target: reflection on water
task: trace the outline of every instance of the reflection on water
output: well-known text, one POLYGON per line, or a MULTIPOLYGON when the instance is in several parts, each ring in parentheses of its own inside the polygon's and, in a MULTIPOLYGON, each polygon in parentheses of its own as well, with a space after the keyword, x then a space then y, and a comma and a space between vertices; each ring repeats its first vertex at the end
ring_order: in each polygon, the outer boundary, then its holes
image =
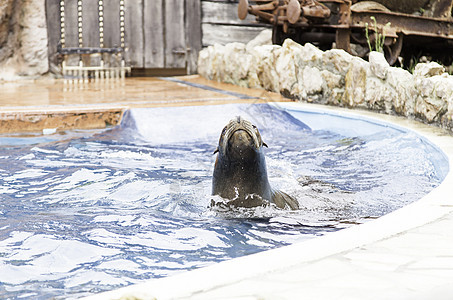
POLYGON ((72 133, 65 136, 16 138, 0 138, 0 297, 48 298, 53 296, 76 297, 204 266, 221 261, 301 241, 377 217, 418 199, 440 183, 443 177, 434 166, 440 155, 415 135, 384 127, 375 129, 370 135, 351 136, 324 130, 311 130, 299 120, 286 113, 266 105, 225 105, 198 107, 141 109, 133 110, 127 115, 121 127, 106 131, 72 133), (264 141, 270 146, 266 151, 269 178, 272 186, 296 197, 300 203, 301 211, 283 211, 270 207, 224 213, 209 209, 212 171, 215 158, 213 154, 221 130, 229 119, 240 114, 260 127, 264 141))

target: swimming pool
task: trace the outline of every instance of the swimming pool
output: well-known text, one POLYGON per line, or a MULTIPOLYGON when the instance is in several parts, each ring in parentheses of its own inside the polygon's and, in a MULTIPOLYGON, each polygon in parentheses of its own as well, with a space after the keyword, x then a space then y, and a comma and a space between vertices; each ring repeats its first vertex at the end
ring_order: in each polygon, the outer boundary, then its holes
POLYGON ((0 213, 0 275, 2 297, 28 296, 46 298, 54 296, 76 297, 200 267, 220 261, 298 242, 375 218, 401 207, 420 198, 439 184, 448 172, 446 160, 442 153, 428 142, 412 132, 380 122, 317 110, 280 109, 278 105, 258 104, 234 104, 217 106, 134 109, 127 112, 121 125, 111 130, 70 132, 66 135, 46 137, 5 137, 1 139, 0 161, 2 194, 0 213), (215 149, 221 129, 235 115, 241 115, 256 124, 269 148, 266 152, 270 185, 297 197, 302 209, 296 213, 272 208, 234 211, 226 214, 208 208, 215 149))

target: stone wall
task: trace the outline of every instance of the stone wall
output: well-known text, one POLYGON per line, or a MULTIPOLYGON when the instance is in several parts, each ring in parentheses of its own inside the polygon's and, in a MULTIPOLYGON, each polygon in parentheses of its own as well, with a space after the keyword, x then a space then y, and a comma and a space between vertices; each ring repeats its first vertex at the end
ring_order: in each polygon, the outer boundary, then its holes
POLYGON ((47 30, 45 8, 45 0, 0 0, 0 80, 12 80, 17 79, 23 76, 35 76, 44 74, 48 71, 47 30))
POLYGON ((271 45, 270 32, 264 31, 254 40, 247 44, 237 43, 210 46, 202 50, 199 55, 198 66, 199 74, 209 79, 238 85, 246 87, 259 88, 281 93, 288 97, 303 101, 348 107, 372 109, 377 111, 417 118, 425 122, 437 124, 449 129, 453 129, 453 76, 449 76, 441 65, 433 62, 427 64, 419 63, 412 74, 400 68, 390 67, 381 53, 375 52, 370 53, 369 62, 349 54, 342 50, 334 49, 323 52, 311 44, 302 46, 288 39, 282 46, 271 45))

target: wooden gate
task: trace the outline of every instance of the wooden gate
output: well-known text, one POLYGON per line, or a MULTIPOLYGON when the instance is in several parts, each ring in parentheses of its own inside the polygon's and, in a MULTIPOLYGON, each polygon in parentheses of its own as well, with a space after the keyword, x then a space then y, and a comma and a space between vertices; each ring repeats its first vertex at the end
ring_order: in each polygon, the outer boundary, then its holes
MULTIPOLYGON (((125 12, 125 63, 134 69, 159 69, 184 70, 188 74, 195 73, 198 53, 201 48, 201 13, 200 0, 124 0, 125 12)), ((120 0, 45 0, 49 41, 49 59, 51 70, 58 73, 60 63, 57 49, 61 39, 61 19, 60 2, 64 1, 64 20, 65 46, 70 47, 78 47, 80 44, 78 28, 78 22, 82 20, 83 47, 100 47, 99 2, 103 2, 102 20, 103 24, 103 47, 110 48, 120 47, 120 0), (82 12, 78 11, 78 1, 82 1, 82 12)))

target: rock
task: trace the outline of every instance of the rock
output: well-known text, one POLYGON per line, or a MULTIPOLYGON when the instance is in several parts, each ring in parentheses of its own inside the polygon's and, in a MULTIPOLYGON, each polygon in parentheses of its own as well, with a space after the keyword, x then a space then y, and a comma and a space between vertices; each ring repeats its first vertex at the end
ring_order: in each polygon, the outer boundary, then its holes
POLYGON ((344 78, 341 76, 333 73, 326 70, 321 70, 321 75, 326 86, 323 89, 323 96, 320 100, 321 103, 328 103, 333 105, 337 105, 341 104, 341 99, 343 98, 344 90, 344 78))
POLYGON ((420 63, 416 65, 413 74, 416 77, 430 77, 443 74, 445 72, 445 68, 439 64, 435 62, 431 62, 429 63, 420 63))
POLYGON ((322 65, 323 53, 325 53, 312 44, 308 43, 307 43, 300 49, 302 50, 301 57, 299 58, 301 63, 312 66, 320 67, 322 65))
POLYGON ((16 79, 20 76, 35 76, 45 74, 48 70, 47 27, 46 23, 45 0, 25 0, 21 1, 7 0, 1 0, 0 6, 0 79, 16 79))
MULTIPOLYGON (((351 59, 347 61, 349 61, 349 65, 343 67, 347 68, 347 72, 344 77, 344 94, 341 101, 344 105, 352 107, 358 106, 361 107, 365 106, 365 96, 367 79, 367 75, 368 63, 358 58, 351 59)), ((342 59, 340 63, 345 64, 346 60, 342 59)))
POLYGON ((343 88, 344 86, 344 78, 341 76, 337 74, 335 74, 326 70, 323 70, 320 72, 323 79, 326 84, 327 89, 331 90, 337 88, 343 88))
POLYGON ((324 82, 323 77, 319 69, 318 69, 314 67, 306 66, 302 71, 302 80, 305 92, 309 95, 314 95, 321 94, 323 89, 324 82))
POLYGON ((212 46, 210 46, 200 51, 198 58, 198 73, 203 76, 211 80, 221 81, 223 72, 224 64, 224 49, 225 47, 219 44, 215 44, 212 46))
POLYGON ((442 117, 447 111, 448 107, 448 103, 442 99, 436 98, 430 98, 418 97, 416 103, 415 108, 415 112, 416 116, 429 123, 436 121, 440 121, 442 117))
POLYGON ((280 49, 275 51, 276 55, 276 60, 275 65, 276 71, 279 77, 279 87, 282 94, 300 99, 309 100, 320 97, 325 83, 320 71, 317 67, 321 61, 322 56, 322 52, 311 44, 303 46, 287 38, 280 49))
POLYGON ((447 111, 441 118, 441 123, 444 127, 449 129, 452 130, 453 128, 453 97, 451 96, 446 99, 447 105, 447 111))
POLYGON ((451 98, 453 91, 448 85, 453 83, 453 79, 447 78, 440 75, 430 77, 415 77, 415 87, 418 91, 418 95, 415 107, 415 115, 429 123, 440 121, 443 115, 447 112, 448 106, 448 99, 451 98))
POLYGON ((453 99, 453 76, 443 76, 444 74, 440 76, 435 76, 430 79, 435 82, 434 83, 434 91, 436 96, 445 100, 446 101, 453 99))
POLYGON ((386 60, 383 54, 383 53, 373 51, 369 53, 369 59, 370 69, 372 73, 373 74, 377 77, 383 80, 386 78, 388 70, 389 70, 390 66, 386 60))
POLYGON ((13 5, 13 0, 1 0, 0 3, 0 61, 4 61, 3 60, 2 56, 4 56, 4 47, 7 41, 9 33, 10 33, 9 29, 9 25, 12 13, 13 5))
POLYGON ((335 74, 339 74, 345 76, 348 71, 352 61, 353 57, 349 54, 343 50, 339 49, 334 49, 326 51, 322 54, 322 63, 323 69, 327 70, 335 74))
POLYGON ((198 74, 206 78, 211 80, 215 80, 213 77, 212 66, 212 62, 216 55, 214 52, 214 46, 210 46, 203 49, 199 52, 197 64, 197 70, 198 74))
POLYGON ((303 54, 303 47, 289 39, 286 39, 281 48, 276 51, 276 55, 275 68, 278 75, 280 92, 285 95, 290 95, 298 97, 302 93, 303 89, 303 80, 300 80, 300 65, 299 61, 303 54))
POLYGON ((261 33, 257 35, 254 39, 247 43, 246 47, 247 51, 249 51, 253 49, 255 47, 265 45, 272 45, 272 30, 268 29, 264 29, 266 30, 261 31, 261 33))
POLYGON ((394 91, 392 98, 393 106, 394 111, 399 114, 406 116, 410 116, 414 115, 415 101, 417 97, 417 93, 415 87, 415 83, 412 75, 407 71, 403 69, 399 68, 389 68, 387 75, 387 83, 388 87, 394 91))
POLYGON ((241 86, 247 87, 247 76, 250 69, 251 60, 249 56, 246 52, 246 48, 244 44, 240 43, 231 43, 224 46, 224 57, 229 59, 222 60, 224 65, 222 67, 223 71, 221 75, 221 81, 228 83, 235 84, 241 86))
MULTIPOLYGON (((274 45, 265 45, 263 46, 259 46, 254 48, 251 52, 253 59, 252 64, 253 68, 252 68, 251 72, 256 74, 256 78, 258 78, 261 87, 267 90, 276 92, 280 92, 279 76, 275 68, 276 54, 281 47, 274 45)), ((253 78, 253 74, 249 74, 249 79, 253 78)))
POLYGON ((381 53, 371 52, 369 56, 369 62, 357 57, 352 56, 342 50, 335 49, 323 52, 311 44, 302 46, 287 38, 282 46, 268 45, 252 46, 252 42, 247 45, 237 43, 225 46, 216 45, 200 51, 199 60, 199 73, 208 78, 251 87, 258 87, 283 94, 292 98, 312 102, 372 109, 407 116, 413 116, 430 123, 436 123, 448 128, 453 128, 453 77, 445 73, 443 67, 436 63, 422 63, 416 66, 413 75, 403 69, 390 67, 381 53))

